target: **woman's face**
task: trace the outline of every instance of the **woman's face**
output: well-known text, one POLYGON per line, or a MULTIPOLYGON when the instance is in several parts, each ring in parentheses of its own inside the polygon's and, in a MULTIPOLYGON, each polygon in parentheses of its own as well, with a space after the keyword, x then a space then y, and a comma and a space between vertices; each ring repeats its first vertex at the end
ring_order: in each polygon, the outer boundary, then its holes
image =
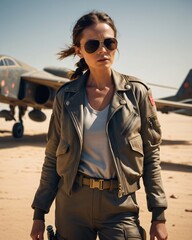
POLYGON ((108 24, 104 23, 98 23, 98 24, 90 26, 83 30, 82 35, 82 37, 80 41, 80 47, 76 47, 76 53, 80 58, 84 58, 90 70, 100 70, 108 68, 110 68, 113 63, 116 51, 116 49, 114 50, 110 50, 106 47, 105 46, 103 42, 104 40, 110 38, 114 38, 114 32, 113 30, 108 24), (87 53, 85 44, 90 40, 98 40, 101 42, 97 49, 92 53, 87 53))

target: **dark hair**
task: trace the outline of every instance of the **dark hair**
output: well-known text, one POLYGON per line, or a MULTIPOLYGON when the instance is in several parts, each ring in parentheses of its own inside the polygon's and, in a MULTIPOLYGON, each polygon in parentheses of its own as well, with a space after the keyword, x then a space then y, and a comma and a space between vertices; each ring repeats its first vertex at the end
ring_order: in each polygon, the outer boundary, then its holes
MULTIPOLYGON (((105 23, 107 24, 113 29, 114 33, 114 37, 116 37, 117 33, 117 31, 115 25, 113 21, 108 14, 107 14, 103 12, 93 11, 83 16, 78 20, 73 29, 72 38, 73 41, 71 46, 66 49, 63 50, 58 53, 59 57, 60 61, 61 60, 71 55, 74 55, 75 57, 75 51, 74 46, 80 47, 80 42, 82 35, 83 30, 88 27, 95 24, 100 23, 105 23)), ((88 66, 84 59, 85 58, 81 58, 79 62, 76 63, 77 68, 75 72, 72 74, 71 79, 74 79, 82 75, 84 71, 88 69, 88 66)))

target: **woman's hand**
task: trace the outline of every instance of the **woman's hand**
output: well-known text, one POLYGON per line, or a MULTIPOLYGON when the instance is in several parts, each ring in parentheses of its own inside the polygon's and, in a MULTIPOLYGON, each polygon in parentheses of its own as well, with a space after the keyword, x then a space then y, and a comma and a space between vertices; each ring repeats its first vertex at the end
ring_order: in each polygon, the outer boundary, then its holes
POLYGON ((43 240, 44 238, 45 225, 43 220, 34 220, 32 228, 31 233, 30 235, 33 240, 43 240))
POLYGON ((161 240, 166 240, 168 239, 168 235, 166 227, 165 222, 159 221, 154 221, 153 223, 152 221, 150 232, 150 240, 156 240, 154 239, 161 240))

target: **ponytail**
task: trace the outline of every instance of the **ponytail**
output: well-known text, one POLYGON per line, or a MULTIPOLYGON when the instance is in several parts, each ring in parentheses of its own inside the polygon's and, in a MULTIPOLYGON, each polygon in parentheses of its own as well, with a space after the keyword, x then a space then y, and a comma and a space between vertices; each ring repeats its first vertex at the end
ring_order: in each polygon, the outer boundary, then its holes
POLYGON ((83 76, 83 72, 88 69, 88 67, 87 63, 86 63, 84 58, 82 58, 79 60, 80 61, 76 63, 77 68, 76 69, 71 77, 71 80, 73 80, 81 76, 82 74, 83 76))
MULTIPOLYGON (((82 74, 83 76, 83 72, 88 69, 88 67, 87 63, 86 63, 84 58, 82 58, 79 60, 80 61, 75 64, 77 67, 75 71, 71 71, 69 75, 69 77, 72 81, 73 80, 81 76, 82 74)), ((74 46, 70 47, 61 51, 58 53, 59 57, 59 58, 57 59, 62 60, 67 57, 73 55, 75 56, 76 55, 74 47, 72 47, 74 46)))

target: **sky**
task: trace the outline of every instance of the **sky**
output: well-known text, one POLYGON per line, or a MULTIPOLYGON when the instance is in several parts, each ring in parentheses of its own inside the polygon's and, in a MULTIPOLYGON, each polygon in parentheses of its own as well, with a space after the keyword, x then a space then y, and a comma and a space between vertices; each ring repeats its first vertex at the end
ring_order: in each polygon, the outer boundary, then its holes
MULTIPOLYGON (((0 0, 0 53, 11 56, 41 70, 46 66, 55 66, 73 68, 78 59, 70 57, 62 61, 57 60, 57 53, 71 43, 71 36, 73 27, 77 20, 83 15, 93 10, 97 10, 107 12, 113 19, 116 25, 118 32, 118 50, 113 67, 116 70, 122 73, 135 76, 148 83, 160 84, 178 88, 192 67, 192 13, 191 15, 192 4, 192 0, 94 0, 15 0, 0 0)), ((154 97, 157 98, 175 94, 176 90, 168 90, 163 88, 152 87, 154 97)))

